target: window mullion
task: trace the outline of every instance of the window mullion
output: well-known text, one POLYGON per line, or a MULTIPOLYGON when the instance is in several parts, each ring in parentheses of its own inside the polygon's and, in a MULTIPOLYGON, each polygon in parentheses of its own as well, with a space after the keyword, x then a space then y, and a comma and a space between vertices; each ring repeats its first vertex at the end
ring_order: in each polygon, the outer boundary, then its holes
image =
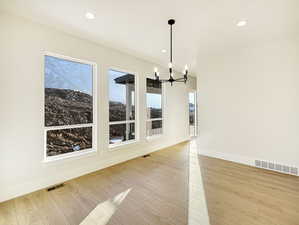
POLYGON ((147 119, 148 122, 155 121, 159 121, 164 119, 162 118, 155 118, 153 119, 147 119))
POLYGON ((45 127, 45 130, 53 130, 68 129, 77 128, 88 127, 92 127, 96 124, 92 123, 88 123, 90 124, 86 124, 70 125, 54 126, 45 127))
POLYGON ((126 124, 129 123, 135 123, 135 120, 126 120, 122 121, 117 121, 109 122, 109 125, 126 124))

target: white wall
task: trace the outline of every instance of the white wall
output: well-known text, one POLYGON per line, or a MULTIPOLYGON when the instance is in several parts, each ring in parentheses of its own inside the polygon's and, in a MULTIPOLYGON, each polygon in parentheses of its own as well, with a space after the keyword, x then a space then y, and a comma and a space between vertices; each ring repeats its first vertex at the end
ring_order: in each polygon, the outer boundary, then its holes
POLYGON ((209 155, 252 165, 255 159, 262 159, 299 167, 299 49, 298 38, 289 38, 275 40, 243 46, 232 46, 224 48, 207 55, 198 57, 198 90, 200 94, 199 103, 200 136, 199 141, 201 154, 209 155))
POLYGON ((145 137, 146 133, 146 103, 145 98, 146 74, 152 74, 153 64, 108 48, 80 39, 71 36, 48 27, 32 23, 21 18, 0 13, 0 101, 1 105, 0 112, 0 202, 38 189, 43 188, 128 159, 139 156, 152 151, 189 139, 188 126, 188 88, 184 84, 166 85, 165 117, 164 124, 164 135, 160 138, 148 142, 145 137), (56 53, 97 63, 98 69, 98 150, 97 154, 62 161, 47 163, 42 162, 44 153, 43 144, 43 83, 43 56, 45 51, 56 53), (116 151, 108 151, 109 128, 108 123, 108 89, 107 70, 111 67, 122 68, 129 71, 136 71, 139 78, 139 92, 140 142, 120 148, 116 151))

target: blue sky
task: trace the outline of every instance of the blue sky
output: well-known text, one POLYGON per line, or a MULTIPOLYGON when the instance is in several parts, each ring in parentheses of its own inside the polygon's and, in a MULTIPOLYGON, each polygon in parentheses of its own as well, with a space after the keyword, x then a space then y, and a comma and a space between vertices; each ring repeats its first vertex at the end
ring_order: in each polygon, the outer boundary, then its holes
POLYGON ((86 64, 65 60, 50 56, 45 56, 45 87, 47 88, 70 89, 80 91, 92 95, 92 79, 93 69, 92 65, 86 64))
POLYGON ((115 78, 128 74, 126 73, 125 73, 113 70, 109 70, 109 100, 117 102, 120 102, 124 104, 126 103, 126 89, 125 85, 123 85, 115 83, 114 79, 117 79, 115 78))
POLYGON ((162 108, 161 103, 162 103, 162 99, 160 98, 163 97, 159 94, 154 94, 148 93, 147 96, 147 103, 148 107, 157 108, 162 108))

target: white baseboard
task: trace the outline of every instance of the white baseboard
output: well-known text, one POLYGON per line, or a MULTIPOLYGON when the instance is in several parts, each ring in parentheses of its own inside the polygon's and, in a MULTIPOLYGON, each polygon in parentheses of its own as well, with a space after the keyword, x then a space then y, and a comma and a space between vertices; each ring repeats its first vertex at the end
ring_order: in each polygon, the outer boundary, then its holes
MULTIPOLYGON (((279 171, 266 168, 256 167, 255 164, 255 159, 248 157, 241 156, 232 154, 222 153, 223 152, 204 151, 200 150, 199 153, 201 155, 220 159, 233 162, 242 164, 266 170, 277 172, 282 174, 286 174, 294 176, 296 176, 296 175, 279 171)), ((260 159, 258 160, 268 161, 270 160, 260 159)), ((285 163, 281 163, 279 164, 283 164, 285 163)), ((287 165, 289 164, 284 164, 287 165)), ((294 166, 297 167, 299 166, 294 166)), ((299 176, 298 174, 297 176, 299 176)))
POLYGON ((247 165, 251 166, 255 166, 254 163, 254 159, 247 157, 245 157, 237 155, 229 154, 220 152, 206 151, 200 151, 199 154, 202 155, 211 157, 233 162, 247 165))
POLYGON ((1 187, 0 196, 0 203, 5 201, 37 191, 48 187, 57 184, 62 183, 75 178, 109 167, 147 154, 178 144, 189 140, 189 137, 183 137, 185 138, 178 139, 174 142, 165 142, 161 144, 161 142, 153 143, 150 148, 140 151, 140 149, 132 149, 132 152, 127 151, 125 155, 123 154, 116 155, 110 158, 106 158, 102 160, 95 166, 92 165, 83 169, 81 167, 77 170, 71 170, 68 174, 58 175, 54 177, 50 177, 44 176, 43 178, 32 180, 28 182, 22 183, 17 184, 19 185, 8 187, 4 187, 6 188, 1 187))

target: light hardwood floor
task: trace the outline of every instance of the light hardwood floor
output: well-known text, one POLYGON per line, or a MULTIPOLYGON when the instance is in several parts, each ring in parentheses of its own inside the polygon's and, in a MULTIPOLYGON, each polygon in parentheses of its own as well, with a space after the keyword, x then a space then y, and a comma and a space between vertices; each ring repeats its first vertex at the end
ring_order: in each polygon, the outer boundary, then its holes
MULTIPOLYGON (((103 209, 98 217, 103 219, 103 223, 97 223, 100 225, 105 224, 104 220, 109 221, 107 224, 112 225, 187 225, 188 201, 188 143, 183 143, 157 152, 146 158, 139 158, 66 182, 64 187, 48 192, 44 190, 40 191, 2 203, 0 203, 0 225, 79 225, 95 207, 103 209)), ((82 224, 96 224, 86 222, 82 224)))
POLYGON ((188 203, 189 207, 189 225, 207 225, 210 219, 210 225, 299 225, 299 178, 268 171, 208 157, 196 155, 196 147, 193 143, 184 143, 153 153, 149 158, 139 158, 66 182, 64 187, 50 192, 43 190, 21 197, 0 204, 0 225, 102 225, 106 224, 113 225, 188 225, 188 203), (188 188, 190 196, 190 201, 188 201, 188 188), (203 211, 207 204, 208 209, 203 211), (102 221, 95 224, 93 221, 102 221), (189 151, 190 146, 194 151, 189 151), (208 210, 209 218, 206 215, 208 210))
POLYGON ((201 170, 207 202, 211 225, 299 225, 299 178, 294 176, 287 175, 234 163, 209 157, 200 156, 200 164, 201 170))

